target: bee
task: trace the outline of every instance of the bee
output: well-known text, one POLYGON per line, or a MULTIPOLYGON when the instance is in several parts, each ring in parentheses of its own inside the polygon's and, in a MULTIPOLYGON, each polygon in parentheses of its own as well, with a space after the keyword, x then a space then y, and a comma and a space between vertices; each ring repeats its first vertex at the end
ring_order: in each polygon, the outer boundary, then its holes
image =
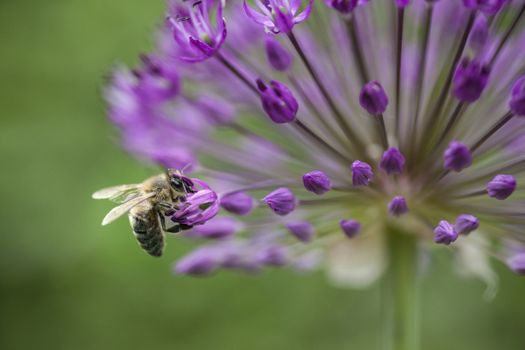
POLYGON ((99 190, 91 196, 95 199, 108 199, 121 204, 110 211, 103 219, 102 225, 107 225, 127 213, 133 232, 141 247, 152 256, 161 257, 165 245, 164 232, 174 233, 192 228, 190 225, 176 224, 168 228, 166 224, 166 216, 171 216, 179 209, 178 204, 185 202, 187 195, 197 192, 191 179, 182 175, 180 170, 168 169, 166 173, 151 177, 139 184, 128 184, 111 187, 99 190))

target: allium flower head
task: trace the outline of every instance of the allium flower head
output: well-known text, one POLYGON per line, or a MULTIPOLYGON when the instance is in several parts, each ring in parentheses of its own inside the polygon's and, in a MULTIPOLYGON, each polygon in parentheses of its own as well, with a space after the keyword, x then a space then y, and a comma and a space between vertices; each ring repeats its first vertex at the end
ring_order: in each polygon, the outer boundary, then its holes
MULTIPOLYGON (((354 259, 363 256, 359 266, 374 266, 365 278, 368 284, 381 274, 387 265, 383 247, 394 231, 421 242, 418 247, 449 245, 460 254, 465 246, 483 256, 501 257, 498 243, 511 239, 525 242, 523 207, 525 171, 524 141, 525 87, 523 55, 525 28, 520 23, 525 10, 523 2, 488 0, 442 1, 377 1, 325 0, 313 6, 312 0, 256 0, 243 2, 210 0, 178 1, 169 1, 167 28, 159 29, 157 45, 134 70, 118 65, 106 90, 109 118, 120 131, 123 148, 142 160, 156 164, 175 166, 210 185, 188 195, 169 218, 175 222, 197 228, 180 236, 193 240, 198 247, 175 266, 177 274, 206 274, 222 268, 253 273, 272 266, 313 267, 313 261, 319 262, 340 285, 350 285, 354 259), (480 248, 478 238, 491 242, 480 248)), ((515 258, 511 267, 519 272, 521 259, 515 258)))

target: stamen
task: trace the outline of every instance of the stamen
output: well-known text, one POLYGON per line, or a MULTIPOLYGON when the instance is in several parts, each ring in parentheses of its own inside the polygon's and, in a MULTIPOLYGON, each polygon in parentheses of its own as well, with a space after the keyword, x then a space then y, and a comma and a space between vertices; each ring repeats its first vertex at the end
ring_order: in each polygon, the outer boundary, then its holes
POLYGON ((500 129, 505 125, 514 117, 513 113, 509 111, 493 126, 471 147, 471 152, 473 153, 480 147, 493 135, 500 129))
POLYGON ((351 16, 345 20, 346 27, 350 38, 352 51, 351 52, 357 65, 357 71, 360 77, 361 85, 363 85, 370 80, 365 63, 363 55, 363 51, 361 43, 357 34, 357 30, 354 17, 351 16))
POLYGON ((400 73, 401 75, 402 51, 403 34, 404 22, 404 7, 399 7, 397 11, 397 24, 396 28, 397 32, 396 59, 396 72, 395 95, 396 102, 395 109, 395 116, 396 120, 395 127, 395 133, 398 139, 400 134, 399 130, 400 124, 400 99, 401 91, 400 87, 401 81, 400 73))
MULTIPOLYGON (((424 23, 423 28, 422 50, 420 57, 418 68, 419 69, 418 76, 415 93, 416 95, 415 112, 412 125, 412 132, 409 134, 413 135, 412 140, 417 140, 417 134, 418 120, 419 118, 421 105, 423 85, 425 75, 426 61, 428 53, 428 47, 433 10, 433 3, 428 3, 424 16, 423 23, 424 23)), ((412 159, 416 148, 415 144, 410 144, 410 155, 409 159, 412 159)))
MULTIPOLYGON (((419 141, 420 144, 427 140, 430 133, 433 129, 440 116, 448 94, 457 64, 465 48, 470 31, 474 23, 476 16, 476 12, 472 11, 469 16, 467 24, 465 28, 459 44, 457 48, 446 78, 445 83, 431 113, 429 113, 429 117, 426 124, 424 133, 422 133, 422 137, 419 141)), ((426 147, 420 147, 423 149, 426 147)))
POLYGON ((490 62, 489 66, 492 66, 496 60, 500 53, 503 47, 518 24, 521 18, 525 12, 525 4, 524 4, 514 19, 512 23, 506 32, 494 53, 494 54, 491 59, 490 62))

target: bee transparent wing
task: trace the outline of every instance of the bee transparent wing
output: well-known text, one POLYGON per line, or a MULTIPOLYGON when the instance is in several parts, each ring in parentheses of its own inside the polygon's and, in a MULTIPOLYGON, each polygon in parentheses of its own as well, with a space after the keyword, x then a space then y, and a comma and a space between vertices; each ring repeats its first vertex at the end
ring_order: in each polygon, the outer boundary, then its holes
POLYGON ((126 213, 134 207, 144 201, 156 195, 153 193, 149 193, 144 195, 136 197, 112 209, 103 219, 102 224, 104 226, 112 222, 121 216, 126 213))
POLYGON ((92 194, 92 199, 108 199, 113 201, 122 202, 129 200, 131 195, 135 192, 136 193, 138 191, 140 184, 129 184, 125 185, 120 185, 102 189, 92 194))

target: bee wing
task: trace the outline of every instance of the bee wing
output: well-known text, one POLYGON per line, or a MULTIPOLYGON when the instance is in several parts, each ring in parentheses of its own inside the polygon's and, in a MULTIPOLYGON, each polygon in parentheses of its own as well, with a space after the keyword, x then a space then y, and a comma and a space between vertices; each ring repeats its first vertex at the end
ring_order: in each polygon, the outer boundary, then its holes
POLYGON ((106 199, 115 200, 131 192, 138 191, 140 184, 129 184, 125 185, 120 185, 102 189, 92 194, 92 199, 106 199))
POLYGON ((156 195, 153 193, 149 193, 144 195, 136 197, 112 209, 103 219, 102 224, 104 226, 112 222, 121 216, 126 213, 134 207, 144 201, 156 195))

